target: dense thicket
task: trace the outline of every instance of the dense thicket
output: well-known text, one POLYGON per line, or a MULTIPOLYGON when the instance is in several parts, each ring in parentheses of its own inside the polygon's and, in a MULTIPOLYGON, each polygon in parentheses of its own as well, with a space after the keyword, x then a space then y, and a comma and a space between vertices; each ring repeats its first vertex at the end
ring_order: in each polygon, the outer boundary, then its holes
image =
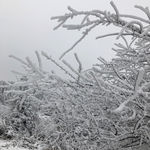
POLYGON ((128 150, 136 148, 143 149, 149 149, 150 137, 150 32, 150 13, 148 7, 135 6, 145 13, 148 19, 141 18, 137 16, 126 15, 120 14, 116 6, 111 1, 111 5, 114 9, 116 13, 111 13, 107 11, 94 10, 90 11, 78 11, 68 7, 69 13, 51 18, 56 20, 60 23, 55 29, 62 27, 71 30, 77 30, 82 31, 82 37, 69 49, 61 56, 60 60, 70 51, 94 28, 101 25, 108 25, 112 24, 121 28, 121 31, 97 37, 97 39, 109 36, 117 36, 117 39, 122 39, 123 43, 116 43, 113 49, 116 53, 116 57, 109 62, 100 57, 98 59, 98 63, 86 71, 82 69, 82 65, 76 53, 75 58, 78 64, 78 71, 71 67, 70 63, 64 60, 59 63, 45 53, 41 52, 43 56, 55 64, 70 77, 68 79, 64 79, 60 76, 52 72, 45 71, 42 62, 41 56, 37 51, 36 53, 38 64, 33 63, 28 56, 25 61, 12 55, 10 56, 23 64, 26 73, 21 73, 14 71, 19 77, 18 81, 12 82, 0 82, 0 137, 7 138, 18 139, 22 145, 35 149, 44 149, 73 150, 115 150, 126 149, 128 150), (76 17, 83 17, 82 23, 77 24, 67 24, 67 21, 76 17), (128 21, 124 20, 125 17, 128 21))

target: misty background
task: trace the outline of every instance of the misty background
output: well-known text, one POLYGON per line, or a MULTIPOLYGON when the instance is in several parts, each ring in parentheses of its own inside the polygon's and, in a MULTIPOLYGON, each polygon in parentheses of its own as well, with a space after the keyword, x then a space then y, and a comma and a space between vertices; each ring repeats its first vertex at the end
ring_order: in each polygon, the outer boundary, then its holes
MULTIPOLYGON (((36 61, 34 52, 37 50, 38 52, 45 51, 55 59, 57 60, 63 52, 72 46, 77 39, 81 37, 81 33, 77 31, 67 31, 64 29, 60 29, 53 32, 53 28, 57 25, 57 22, 50 20, 50 17, 64 14, 64 13, 68 12, 67 6, 71 6, 73 8, 77 10, 90 10, 94 9, 107 10, 114 12, 113 8, 110 5, 110 0, 54 0, 0 0, 0 80, 15 80, 16 76, 10 70, 22 71, 23 70, 20 63, 8 57, 9 53, 24 59, 27 55, 34 61, 36 61)), ((113 25, 109 27, 101 27, 97 28, 92 32, 71 52, 64 57, 72 66, 76 67, 76 63, 73 55, 76 51, 83 65, 84 69, 90 68, 93 64, 97 62, 97 57, 101 56, 108 60, 114 57, 114 52, 110 49, 113 47, 113 43, 116 42, 115 37, 110 37, 102 39, 96 40, 95 39, 96 36, 115 32, 120 30, 119 28, 115 28, 113 25)), ((117 6, 121 14, 131 14, 138 15, 142 17, 146 17, 142 12, 134 8, 134 5, 150 6, 150 0, 123 0, 125 1, 114 0, 114 2, 117 6)), ((60 76, 62 72, 55 65, 43 58, 44 67, 48 70, 55 70, 60 76)))

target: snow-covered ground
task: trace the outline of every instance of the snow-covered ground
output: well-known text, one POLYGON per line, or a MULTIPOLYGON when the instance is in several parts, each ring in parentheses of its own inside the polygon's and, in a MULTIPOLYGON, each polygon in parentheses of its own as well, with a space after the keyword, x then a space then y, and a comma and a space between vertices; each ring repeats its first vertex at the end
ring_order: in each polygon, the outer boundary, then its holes
POLYGON ((16 143, 14 143, 11 141, 4 140, 0 140, 0 150, 29 150, 25 148, 23 148, 16 146, 16 143))

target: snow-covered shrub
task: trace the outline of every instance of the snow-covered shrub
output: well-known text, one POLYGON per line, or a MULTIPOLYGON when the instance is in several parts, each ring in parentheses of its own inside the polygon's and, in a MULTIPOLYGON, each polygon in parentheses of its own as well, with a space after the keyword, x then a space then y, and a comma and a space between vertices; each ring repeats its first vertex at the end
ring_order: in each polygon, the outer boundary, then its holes
POLYGON ((12 135, 14 138, 21 139, 27 144, 34 146, 35 150, 39 148, 38 144, 43 145, 48 149, 69 150, 110 150, 138 148, 149 147, 150 137, 150 63, 150 36, 149 32, 150 26, 150 13, 148 7, 135 6, 147 15, 148 19, 144 19, 136 16, 126 15, 121 15, 112 1, 111 5, 114 9, 116 13, 112 13, 105 11, 96 10, 88 11, 78 11, 68 7, 70 13, 52 18, 57 20, 60 24, 54 29, 61 27, 71 30, 76 30, 83 31, 82 36, 72 47, 62 54, 61 59, 79 43, 91 30, 100 25, 108 25, 112 24, 121 28, 121 31, 97 37, 97 39, 109 36, 117 36, 117 39, 122 39, 124 43, 116 43, 113 49, 116 53, 116 57, 109 62, 100 57, 98 59, 98 63, 88 70, 84 71, 81 62, 76 54, 74 55, 79 67, 76 71, 67 61, 62 60, 63 64, 56 62, 54 59, 44 52, 40 55, 37 51, 36 53, 38 64, 33 63, 28 56, 25 61, 13 55, 9 56, 20 62, 25 69, 24 73, 15 72, 20 78, 17 82, 0 83, 0 100, 2 113, 0 113, 0 122, 3 128, 7 128, 5 134, 12 135), (69 79, 63 79, 56 74, 44 70, 42 63, 41 55, 53 63, 68 75, 69 79), (67 24, 68 19, 83 16, 83 20, 81 24, 67 24), (128 21, 124 20, 126 16, 128 21), (68 71, 66 67, 73 72, 68 71))
MULTIPOLYGON (((147 19, 136 16, 130 15, 126 15, 120 14, 117 8, 113 2, 110 3, 116 13, 111 13, 107 11, 94 10, 90 11, 78 11, 68 6, 69 13, 61 16, 52 17, 52 19, 56 20, 60 23, 54 28, 56 29, 61 27, 65 28, 69 30, 76 30, 83 31, 80 39, 70 48, 61 55, 60 60, 69 52, 80 42, 86 37, 91 30, 98 26, 103 25, 110 25, 112 24, 118 27, 121 27, 121 31, 115 33, 111 33, 104 35, 96 37, 96 39, 103 38, 109 36, 117 36, 116 39, 122 39, 124 43, 116 43, 113 49, 116 53, 116 57, 109 62, 100 57, 98 59, 100 62, 94 66, 88 73, 92 77, 91 80, 92 88, 96 91, 94 88, 96 85, 101 91, 100 95, 102 95, 102 90, 106 94, 106 99, 101 98, 99 104, 104 103, 99 109, 103 111, 99 118, 105 118, 109 122, 113 122, 113 125, 116 129, 116 134, 113 133, 113 137, 110 136, 107 141, 118 141, 120 148, 126 148, 134 146, 140 146, 146 143, 149 143, 150 137, 150 130, 149 126, 150 116, 149 108, 150 101, 149 96, 150 66, 149 61, 150 63, 150 32, 149 34, 150 28, 150 12, 148 7, 134 6, 139 9, 145 13, 147 19), (70 19, 73 19, 77 17, 83 17, 82 22, 78 24, 70 23, 70 19), (128 17, 127 21, 123 19, 128 17)), ((95 92, 91 97, 92 103, 95 95, 95 92)), ((104 121, 106 126, 110 126, 111 124, 104 121)), ((107 128, 105 126, 104 131, 107 128)))

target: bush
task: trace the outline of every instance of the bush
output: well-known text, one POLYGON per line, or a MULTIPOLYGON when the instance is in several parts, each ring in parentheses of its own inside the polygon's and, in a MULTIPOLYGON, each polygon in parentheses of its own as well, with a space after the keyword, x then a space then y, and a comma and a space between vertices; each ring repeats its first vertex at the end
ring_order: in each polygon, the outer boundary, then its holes
POLYGON ((149 96, 150 92, 150 62, 149 51, 150 45, 149 22, 150 16, 149 9, 139 6, 135 6, 147 15, 148 20, 137 16, 127 15, 120 14, 115 4, 111 1, 111 5, 114 9, 116 13, 112 13, 105 11, 96 10, 88 11, 78 11, 68 6, 69 13, 61 16, 51 17, 60 23, 55 29, 62 27, 71 30, 76 30, 83 31, 82 36, 72 47, 62 54, 61 59, 89 34, 91 30, 100 25, 108 25, 112 24, 121 28, 121 31, 97 37, 97 39, 116 35, 118 39, 122 39, 125 43, 116 43, 114 50, 117 56, 109 62, 100 57, 98 58, 99 62, 90 69, 86 71, 82 69, 82 65, 76 53, 75 58, 79 66, 78 70, 75 70, 67 61, 63 60, 63 65, 57 62, 43 51, 41 56, 43 56, 55 64, 71 78, 63 79, 52 72, 48 72, 44 70, 40 54, 36 51, 38 65, 34 64, 28 56, 25 61, 12 55, 10 56, 23 64, 26 72, 22 73, 14 72, 20 75, 20 80, 15 82, 10 82, 6 84, 1 84, 2 107, 7 107, 9 111, 5 115, 1 115, 1 119, 5 122, 6 127, 11 129, 16 138, 23 136, 23 140, 28 139, 29 144, 32 138, 32 145, 35 144, 38 150, 38 145, 34 143, 40 143, 50 149, 67 150, 94 150, 98 149, 107 150, 111 150, 137 148, 141 149, 144 147, 149 148, 150 138, 150 100, 149 96), (67 20, 74 18, 83 16, 83 20, 81 24, 67 24, 67 20), (68 71, 65 67, 68 67, 72 72, 68 71), (129 21, 123 19, 127 17, 129 21))

